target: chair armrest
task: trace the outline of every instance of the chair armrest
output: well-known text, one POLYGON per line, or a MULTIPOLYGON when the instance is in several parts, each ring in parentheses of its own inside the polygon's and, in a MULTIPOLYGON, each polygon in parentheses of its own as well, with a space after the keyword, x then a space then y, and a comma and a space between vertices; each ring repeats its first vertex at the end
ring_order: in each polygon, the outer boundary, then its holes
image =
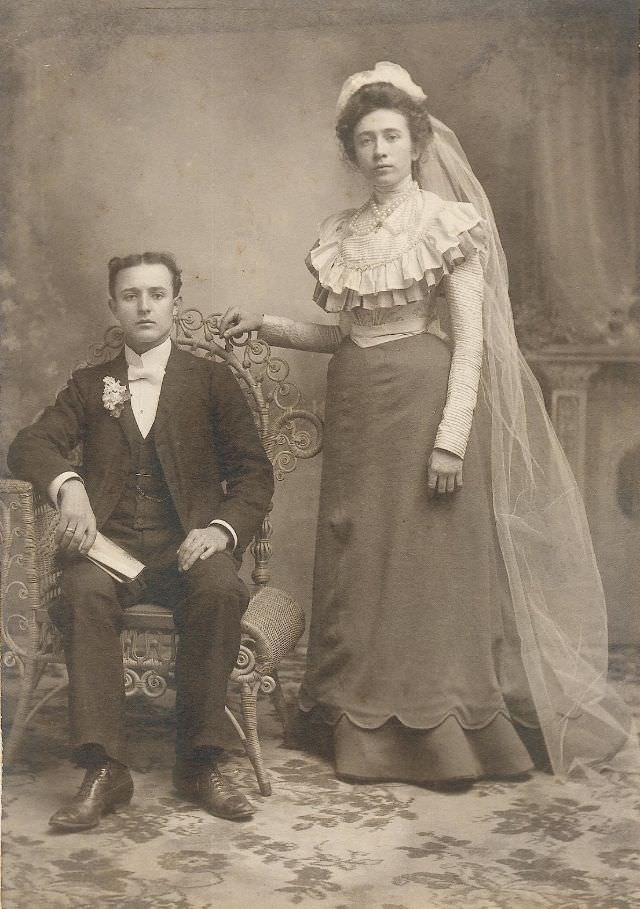
POLYGON ((255 641, 258 659, 266 672, 276 668, 283 657, 293 650, 304 632, 305 624, 304 612, 296 601, 284 591, 271 587, 264 587, 255 594, 250 601, 241 623, 243 633, 249 636, 255 641))
POLYGON ((3 478, 0 482, 0 516, 2 524, 2 533, 0 543, 2 550, 2 597, 3 605, 16 594, 23 604, 34 607, 44 607, 59 595, 59 584, 60 570, 57 563, 54 536, 57 514, 54 508, 28 482, 3 478))

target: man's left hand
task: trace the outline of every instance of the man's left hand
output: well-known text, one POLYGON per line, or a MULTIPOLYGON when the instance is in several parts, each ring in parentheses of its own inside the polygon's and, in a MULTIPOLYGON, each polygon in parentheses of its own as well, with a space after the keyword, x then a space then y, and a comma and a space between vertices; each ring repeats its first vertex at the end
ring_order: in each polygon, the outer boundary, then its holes
POLYGON ((215 553, 224 551, 229 547, 230 539, 230 534, 219 525, 212 525, 191 530, 177 551, 179 572, 187 572, 197 560, 205 560, 215 553))

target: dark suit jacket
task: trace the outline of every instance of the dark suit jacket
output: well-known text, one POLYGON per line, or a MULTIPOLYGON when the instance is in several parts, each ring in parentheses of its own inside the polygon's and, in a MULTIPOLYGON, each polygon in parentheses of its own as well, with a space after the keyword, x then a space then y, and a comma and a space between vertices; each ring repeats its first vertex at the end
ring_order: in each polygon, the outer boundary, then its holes
MULTIPOLYGON (((186 536, 190 528, 207 526, 214 519, 226 520, 237 532, 239 549, 244 551, 260 524, 273 494, 273 473, 246 400, 229 367, 206 360, 173 346, 163 381, 154 428, 155 443, 163 472, 186 536)), ((126 388, 127 366, 123 351, 113 361, 76 371, 52 407, 47 407, 34 424, 20 431, 9 450, 8 465, 16 477, 29 480, 45 494, 50 482, 62 472, 75 469, 68 457, 80 441, 83 445, 83 476, 99 529, 104 525, 122 495, 130 461, 130 448, 121 420, 134 419, 129 402, 118 419, 105 409, 102 399, 104 376, 116 377, 126 388)))

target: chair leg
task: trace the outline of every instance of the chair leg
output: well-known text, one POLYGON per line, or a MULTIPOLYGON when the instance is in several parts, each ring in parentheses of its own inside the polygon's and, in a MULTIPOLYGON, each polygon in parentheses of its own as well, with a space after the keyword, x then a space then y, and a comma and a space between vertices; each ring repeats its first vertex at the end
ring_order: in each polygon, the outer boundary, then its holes
POLYGON ((275 682, 275 688, 272 695, 276 711, 282 725, 286 737, 289 723, 289 717, 287 705, 277 673, 273 670, 271 674, 275 682))
POLYGON ((18 753, 27 728, 31 720, 44 704, 68 684, 66 679, 48 692, 32 707, 32 698, 42 677, 46 664, 40 660, 30 657, 25 660, 25 668, 24 675, 21 681, 19 696, 15 714, 4 752, 4 764, 9 766, 18 753))
POLYGON ((257 727, 257 695, 260 688, 260 681, 251 685, 245 682, 241 686, 241 705, 246 737, 245 746, 254 770, 261 794, 265 796, 271 795, 271 784, 263 760, 257 727))

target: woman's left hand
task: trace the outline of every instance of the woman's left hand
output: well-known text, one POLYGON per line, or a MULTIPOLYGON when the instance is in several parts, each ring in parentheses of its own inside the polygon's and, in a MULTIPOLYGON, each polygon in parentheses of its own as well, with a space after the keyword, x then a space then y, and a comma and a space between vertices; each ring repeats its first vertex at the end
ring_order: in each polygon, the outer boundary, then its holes
POLYGON ((451 494, 463 486, 462 475, 463 460, 458 456, 443 449, 434 448, 428 461, 428 487, 432 494, 451 494))

